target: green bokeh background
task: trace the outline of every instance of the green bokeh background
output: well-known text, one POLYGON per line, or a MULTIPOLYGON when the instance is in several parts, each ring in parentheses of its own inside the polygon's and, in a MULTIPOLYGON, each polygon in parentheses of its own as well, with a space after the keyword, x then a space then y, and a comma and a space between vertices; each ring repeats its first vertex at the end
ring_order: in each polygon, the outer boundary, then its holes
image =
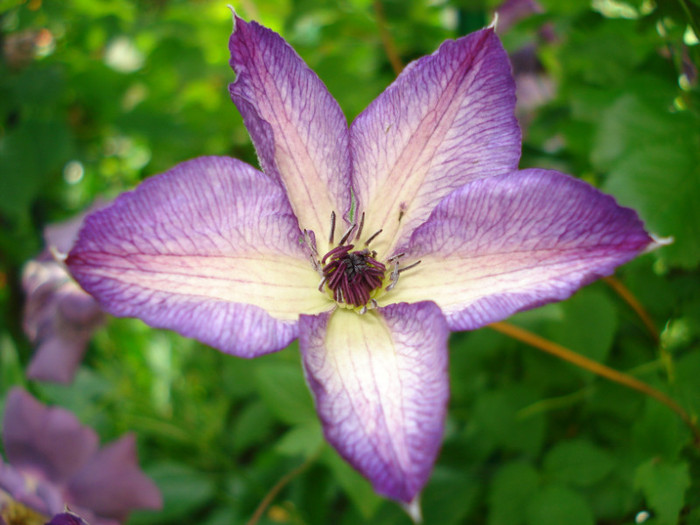
MULTIPOLYGON (((98 196, 111 197, 180 162, 199 155, 231 155, 257 166, 255 153, 226 87, 235 78, 227 63, 231 15, 224 2, 205 0, 0 0, 0 28, 3 48, 0 81, 0 401, 13 385, 22 385, 43 401, 69 408, 107 442, 130 430, 137 433, 141 464, 164 492, 164 511, 135 513, 129 524, 245 524, 263 498, 284 475, 306 465, 278 495, 259 523, 269 524, 408 524, 410 520, 396 504, 382 499, 325 444, 301 373, 297 344, 277 354, 250 361, 234 358, 172 333, 154 330, 135 320, 112 319, 96 333, 76 381, 68 387, 27 381, 23 373, 33 351, 21 328, 23 264, 42 250, 42 227, 78 214, 98 196)), ((501 36, 509 53, 534 44, 544 80, 556 86, 554 98, 526 114, 522 166, 552 167, 582 177, 638 211, 652 232, 676 241, 621 268, 616 275, 648 311, 661 337, 658 344, 629 306, 606 283, 594 283, 565 302, 514 316, 511 322, 644 381, 675 398, 696 421, 700 409, 700 113, 697 72, 700 50, 691 28, 700 22, 699 0, 540 0, 542 12, 520 22, 501 36)), ((451 399, 444 446, 422 500, 426 524, 549 525, 633 524, 643 509, 650 513, 647 525, 700 524, 700 458, 689 431, 677 415, 653 399, 606 381, 487 328, 453 335, 450 344, 451 399)), ((351 120, 394 79, 380 35, 376 1, 248 0, 236 4, 236 11, 281 33, 321 77, 351 120)), ((433 51, 443 41, 487 25, 497 2, 461 0, 384 0, 381 4, 388 29, 403 63, 433 51)))

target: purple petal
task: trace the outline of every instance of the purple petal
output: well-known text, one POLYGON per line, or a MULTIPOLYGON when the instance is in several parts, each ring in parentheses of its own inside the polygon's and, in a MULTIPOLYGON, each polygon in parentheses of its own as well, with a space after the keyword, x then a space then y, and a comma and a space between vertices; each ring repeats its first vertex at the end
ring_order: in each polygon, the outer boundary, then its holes
POLYGON ((2 504, 19 504, 41 515, 48 515, 63 508, 63 499, 58 488, 43 479, 35 473, 23 473, 9 465, 0 461, 0 514, 2 514, 2 504))
POLYGON ((236 16, 234 31, 230 39, 231 65, 237 76, 230 88, 232 98, 242 115, 256 147, 263 170, 284 185, 301 228, 315 231, 320 240, 326 239, 332 211, 341 216, 350 209, 350 160, 347 122, 338 104, 318 77, 279 35, 255 22, 248 23, 236 16))
POLYGON ((153 326, 170 329, 236 355, 250 357, 281 349, 296 337, 299 312, 317 314, 332 307, 328 297, 317 290, 319 278, 300 243, 300 231, 282 189, 262 173, 235 159, 204 157, 184 163, 163 174, 147 180, 134 191, 123 195, 111 206, 88 217, 77 243, 66 261, 70 270, 79 283, 98 300, 105 310, 115 315, 139 317, 153 326))
POLYGON ((13 388, 8 396, 3 421, 3 441, 7 458, 16 469, 33 473, 56 483, 62 483, 76 472, 98 448, 98 437, 92 429, 82 426, 73 414, 61 408, 48 408, 37 401, 29 394, 18 388, 13 388))
POLYGON ((498 16, 496 29, 499 34, 504 34, 519 22, 535 14, 544 12, 542 6, 535 0, 506 0, 499 5, 496 9, 498 16))
POLYGON ((426 483, 440 447, 448 397, 447 354, 447 327, 443 316, 435 304, 427 302, 418 304, 398 304, 359 315, 352 310, 339 309, 332 314, 301 317, 300 344, 306 377, 315 397, 316 407, 323 425, 326 438, 350 464, 371 481, 377 492, 393 499, 408 502, 412 501, 426 483))
POLYGON ((510 172, 517 167, 520 154, 520 132, 514 116, 515 94, 507 56, 493 30, 485 29, 454 41, 447 41, 433 54, 411 63, 388 89, 373 102, 351 125, 351 145, 354 157, 354 186, 358 201, 358 211, 366 213, 365 232, 370 235, 382 228, 383 232, 372 245, 382 254, 389 254, 394 246, 404 244, 414 229, 426 220, 441 198, 469 181, 510 172))
POLYGON ((516 312, 569 297, 578 288, 600 277, 612 274, 615 267, 628 261, 652 245, 653 239, 647 234, 634 210, 618 206, 614 199, 581 181, 554 171, 531 169, 500 177, 475 181, 454 192, 442 201, 426 223, 416 230, 411 239, 405 261, 422 260, 419 265, 403 274, 394 290, 382 297, 380 304, 434 300, 447 317, 451 330, 469 330, 503 319, 516 312))
POLYGON ((46 525, 89 525, 81 517, 71 512, 62 512, 64 513, 57 514, 52 518, 50 522, 46 523, 46 525))
POLYGON ((44 229, 44 240, 47 248, 54 249, 63 254, 67 254, 71 249, 77 240, 79 232, 87 215, 103 208, 110 204, 110 201, 98 198, 87 210, 68 220, 59 223, 47 225, 44 229))
POLYGON ((125 520, 129 512, 137 508, 159 509, 162 505, 161 495, 154 483, 143 474, 138 465, 134 435, 127 435, 103 448, 91 458, 89 462, 72 478, 68 486, 69 499, 77 505, 90 509, 101 517, 113 518, 120 521, 125 520))
POLYGON ((55 261, 41 259, 28 262, 23 271, 22 282, 26 297, 23 319, 23 327, 30 340, 37 348, 28 369, 27 376, 32 379, 65 383, 71 382, 86 350, 87 344, 95 329, 102 323, 104 316, 96 301, 73 281, 64 265, 55 261))

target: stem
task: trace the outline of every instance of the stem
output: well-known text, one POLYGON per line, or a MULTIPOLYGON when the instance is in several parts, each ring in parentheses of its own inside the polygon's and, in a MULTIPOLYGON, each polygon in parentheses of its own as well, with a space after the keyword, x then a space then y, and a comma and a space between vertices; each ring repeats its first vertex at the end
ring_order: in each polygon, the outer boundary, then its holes
POLYGON ((385 52, 395 74, 399 75, 403 68, 403 64, 396 49, 395 45, 387 27, 387 23, 381 0, 374 0, 373 3, 376 19, 382 42, 385 52))
POLYGON ((659 333, 651 317, 640 302, 622 282, 613 276, 603 278, 603 281, 615 291, 632 309, 637 315, 643 323, 654 340, 657 345, 660 340, 659 333))
POLYGON ((259 504, 251 518, 247 523, 247 525, 256 525, 274 499, 282 489, 296 477, 303 473, 319 456, 323 448, 319 448, 319 450, 307 458, 304 462, 294 469, 283 476, 268 492, 259 504))
POLYGON ((689 415, 682 407, 666 394, 633 377, 615 370, 581 355, 560 345, 514 325, 502 322, 497 322, 487 326, 492 329, 571 363, 581 368, 631 389, 635 390, 655 399, 665 405, 679 416, 690 429, 694 438, 694 445, 700 449, 700 430, 689 415))

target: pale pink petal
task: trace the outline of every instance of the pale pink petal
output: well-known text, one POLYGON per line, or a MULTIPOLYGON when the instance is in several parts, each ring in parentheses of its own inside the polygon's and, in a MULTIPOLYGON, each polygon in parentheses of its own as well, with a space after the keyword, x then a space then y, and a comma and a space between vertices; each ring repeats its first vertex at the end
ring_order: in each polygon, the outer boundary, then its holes
POLYGON ((447 327, 443 316, 434 303, 399 304, 360 315, 351 310, 340 309, 330 314, 301 317, 300 345, 306 377, 315 397, 316 406, 327 439, 350 464, 371 481, 377 492, 393 499, 408 502, 414 499, 427 481, 440 446, 448 397, 447 354, 447 327))
POLYGON ((73 414, 61 408, 49 408, 35 400, 30 394, 19 388, 13 388, 7 398, 2 430, 4 447, 9 462, 20 471, 31 473, 54 483, 62 483, 79 470, 98 448, 98 437, 92 429, 82 426, 73 414))
POLYGON ((392 247, 405 243, 413 230, 425 220, 441 198, 469 181, 510 172, 517 167, 520 154, 520 132, 514 116, 515 94, 507 56, 493 30, 488 28, 454 41, 447 41, 432 55, 424 57, 409 65, 389 88, 381 95, 353 122, 351 129, 354 175, 353 186, 356 192, 358 213, 366 213, 365 231, 368 236, 382 228, 384 230, 372 245, 380 254, 390 254, 392 247))
POLYGON ((231 95, 241 114, 255 144, 263 170, 269 175, 281 181, 285 188, 301 228, 315 231, 321 243, 328 235, 331 214, 334 210, 339 218, 350 209, 350 160, 347 122, 338 104, 318 77, 279 35, 255 22, 247 22, 235 16, 235 27, 229 43, 231 54, 230 64, 237 76, 230 88, 231 95))
POLYGON ((153 326, 170 329, 236 355, 250 357, 281 349, 296 337, 299 313, 317 313, 333 308, 328 298, 317 290, 319 279, 302 244, 297 222, 280 187, 264 174, 235 159, 206 157, 186 162, 161 175, 148 179, 134 191, 123 195, 111 206, 89 216, 76 244, 66 262, 75 279, 97 299, 105 310, 115 315, 139 317, 153 326))
POLYGON ((72 503, 91 510, 101 517, 112 518, 123 521, 133 509, 159 509, 162 505, 162 499, 159 490, 152 481, 143 474, 138 465, 135 437, 129 434, 99 450, 68 483, 68 497, 72 503))
POLYGON ((581 181, 554 171, 531 169, 500 177, 475 181, 454 192, 442 201, 426 223, 414 232, 407 250, 406 263, 421 259, 419 266, 404 272, 394 290, 381 297, 380 304, 431 300, 436 302, 447 317, 451 330, 468 330, 501 320, 518 311, 567 298, 580 287, 598 278, 612 274, 615 267, 628 261, 653 244, 634 210, 618 206, 614 199, 581 181))
POLYGON ((104 316, 97 302, 89 295, 71 278, 63 264, 47 257, 43 257, 28 262, 23 269, 22 284, 26 296, 23 317, 23 327, 32 344, 37 346, 27 371, 28 377, 32 379, 68 383, 72 381, 94 331, 102 323, 104 316))

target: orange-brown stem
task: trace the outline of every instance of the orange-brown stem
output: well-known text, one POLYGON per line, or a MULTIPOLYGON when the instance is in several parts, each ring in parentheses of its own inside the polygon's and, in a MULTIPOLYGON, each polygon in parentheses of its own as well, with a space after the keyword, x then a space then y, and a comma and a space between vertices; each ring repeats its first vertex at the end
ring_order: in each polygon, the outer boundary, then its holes
POLYGON ((628 304, 641 320, 649 332, 655 343, 658 344, 660 339, 659 333, 657 328, 651 317, 640 302, 622 282, 613 276, 602 279, 609 286, 628 304))
POLYGON ((381 0, 374 0, 373 4, 377 23, 380 35, 385 52, 395 74, 399 75, 403 68, 403 64, 400 58, 390 33, 387 27, 387 23, 381 0))
POLYGON ((687 412, 675 401, 666 394, 631 376, 613 369, 579 354, 558 344, 510 323, 498 322, 487 326, 492 329, 555 356, 576 366, 624 386, 642 393, 657 400, 665 405, 679 416, 690 429, 694 437, 694 445, 700 449, 700 430, 687 412))

